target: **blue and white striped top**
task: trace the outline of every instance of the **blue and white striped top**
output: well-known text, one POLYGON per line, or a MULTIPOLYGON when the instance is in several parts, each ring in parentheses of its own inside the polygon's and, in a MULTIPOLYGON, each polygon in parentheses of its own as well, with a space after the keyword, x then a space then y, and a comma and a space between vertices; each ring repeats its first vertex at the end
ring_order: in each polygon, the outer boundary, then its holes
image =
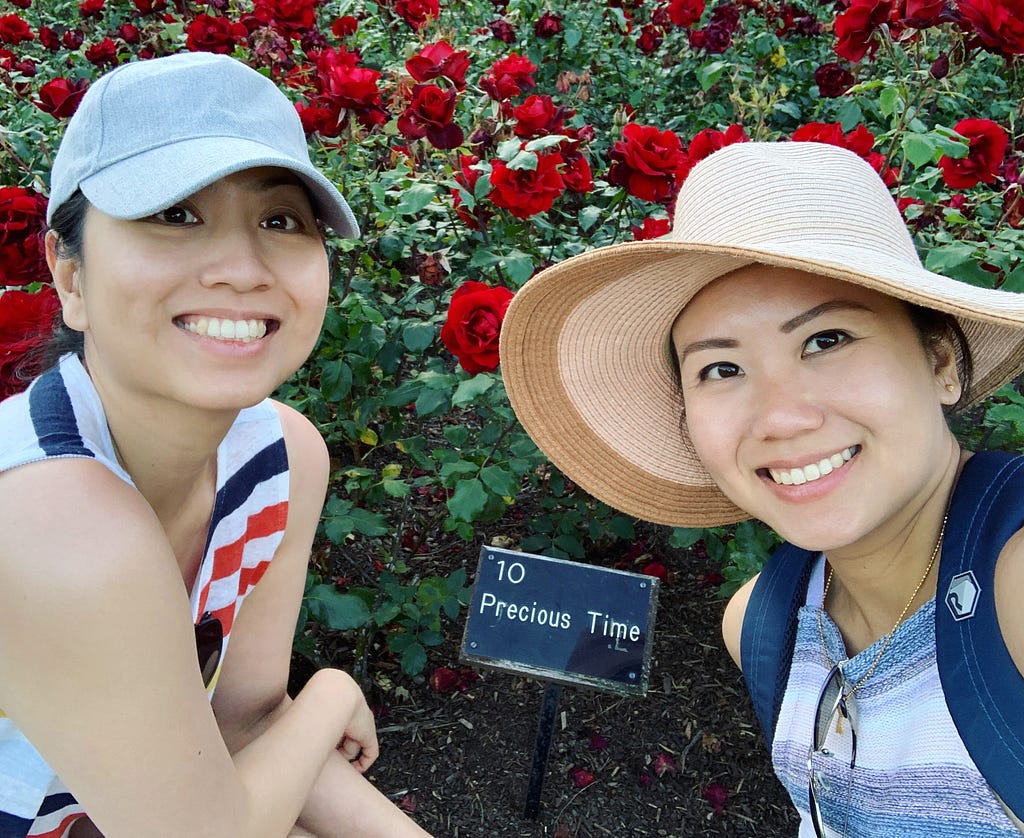
MULTIPOLYGON (((1019 838, 1020 834, 972 761, 947 710, 936 664, 933 598, 898 628, 874 671, 855 693, 857 741, 856 767, 850 772, 850 735, 847 723, 838 734, 834 722, 824 744, 830 755, 815 753, 812 766, 818 781, 815 787, 829 836, 852 838, 997 838, 1019 838)), ((814 838, 808 800, 808 760, 818 696, 831 668, 823 653, 818 628, 818 612, 823 595, 824 559, 819 557, 809 584, 806 605, 800 609, 794 657, 775 733, 772 757, 775 770, 801 815, 800 838, 814 838)), ((873 663, 884 637, 848 661, 843 668, 849 684, 856 684, 873 663)), ((822 627, 832 662, 848 657, 838 627, 825 614, 822 627)))

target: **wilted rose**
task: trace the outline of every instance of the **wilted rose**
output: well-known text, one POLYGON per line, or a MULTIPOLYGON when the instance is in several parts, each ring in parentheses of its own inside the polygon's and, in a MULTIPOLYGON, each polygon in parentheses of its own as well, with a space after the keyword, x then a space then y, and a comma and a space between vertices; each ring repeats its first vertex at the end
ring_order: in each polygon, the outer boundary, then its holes
POLYGON ((466 281, 452 295, 446 320, 439 337, 447 350, 456 356, 463 369, 472 374, 495 371, 500 363, 498 342, 502 323, 507 309, 513 297, 513 293, 505 287, 492 287, 476 281, 466 281))
POLYGON ((957 189, 971 188, 980 182, 992 183, 998 174, 1008 142, 1008 136, 1005 130, 995 122, 987 119, 964 119, 955 125, 954 130, 969 141, 967 157, 954 158, 944 155, 939 162, 946 186, 957 189))
POLYGON ((559 15, 548 12, 543 12, 534 24, 534 31, 535 35, 540 38, 550 38, 562 31, 562 19, 559 15))
POLYGON ((573 786, 578 789, 583 789, 594 783, 596 779, 592 773, 580 766, 576 766, 570 770, 569 775, 573 786))

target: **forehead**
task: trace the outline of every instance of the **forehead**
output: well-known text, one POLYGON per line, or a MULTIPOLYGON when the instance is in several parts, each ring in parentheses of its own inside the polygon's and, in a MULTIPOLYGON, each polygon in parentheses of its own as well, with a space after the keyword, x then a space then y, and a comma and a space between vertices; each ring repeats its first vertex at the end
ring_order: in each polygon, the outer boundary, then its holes
POLYGON ((795 315, 832 301, 845 301, 857 308, 867 309, 880 315, 905 315, 905 306, 897 299, 861 286, 829 277, 786 268, 753 264, 728 273, 710 283, 695 295, 679 315, 673 328, 673 335, 687 334, 695 330, 705 331, 734 322, 779 319, 780 323, 795 315))
POLYGON ((305 186, 299 177, 289 170, 276 167, 256 167, 235 172, 226 176, 199 190, 190 197, 200 197, 223 189, 232 187, 255 192, 264 192, 283 187, 295 187, 305 191, 305 186))

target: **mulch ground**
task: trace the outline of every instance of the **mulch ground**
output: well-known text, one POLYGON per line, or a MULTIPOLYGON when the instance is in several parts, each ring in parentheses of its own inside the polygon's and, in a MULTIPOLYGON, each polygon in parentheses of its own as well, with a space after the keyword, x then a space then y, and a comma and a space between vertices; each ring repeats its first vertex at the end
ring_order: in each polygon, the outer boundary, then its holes
MULTIPOLYGON (((739 672, 725 653, 719 628, 723 604, 714 586, 701 586, 709 569, 688 553, 662 554, 673 575, 660 592, 648 696, 628 699, 583 688, 565 687, 561 695, 537 819, 523 817, 545 684, 509 673, 468 669, 457 660, 463 626, 449 625, 447 644, 432 650, 425 674, 410 679, 386 658, 372 662, 370 696, 382 707, 378 721, 382 752, 369 777, 433 835, 457 838, 568 838, 652 836, 795 836, 797 823, 785 793, 775 777, 739 672), (439 693, 431 689, 427 676, 440 665, 480 676, 462 691, 439 693), (590 784, 578 787, 588 774, 594 778, 590 784)), ((475 547, 468 546, 460 562, 475 568, 475 547)))

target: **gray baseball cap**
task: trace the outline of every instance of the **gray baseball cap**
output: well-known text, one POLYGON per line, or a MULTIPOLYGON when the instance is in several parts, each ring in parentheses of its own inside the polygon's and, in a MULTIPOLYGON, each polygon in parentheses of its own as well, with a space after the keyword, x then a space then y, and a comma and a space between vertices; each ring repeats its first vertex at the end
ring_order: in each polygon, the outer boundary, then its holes
POLYGON ((320 218, 340 236, 354 238, 360 235, 352 210, 334 185, 312 165, 304 131, 294 106, 272 81, 234 58, 197 51, 129 63, 116 68, 91 85, 67 127, 51 170, 51 190, 47 218, 79 188, 93 205, 105 213, 124 220, 144 217, 166 208, 229 174, 264 165, 293 171, 310 190, 320 218))

